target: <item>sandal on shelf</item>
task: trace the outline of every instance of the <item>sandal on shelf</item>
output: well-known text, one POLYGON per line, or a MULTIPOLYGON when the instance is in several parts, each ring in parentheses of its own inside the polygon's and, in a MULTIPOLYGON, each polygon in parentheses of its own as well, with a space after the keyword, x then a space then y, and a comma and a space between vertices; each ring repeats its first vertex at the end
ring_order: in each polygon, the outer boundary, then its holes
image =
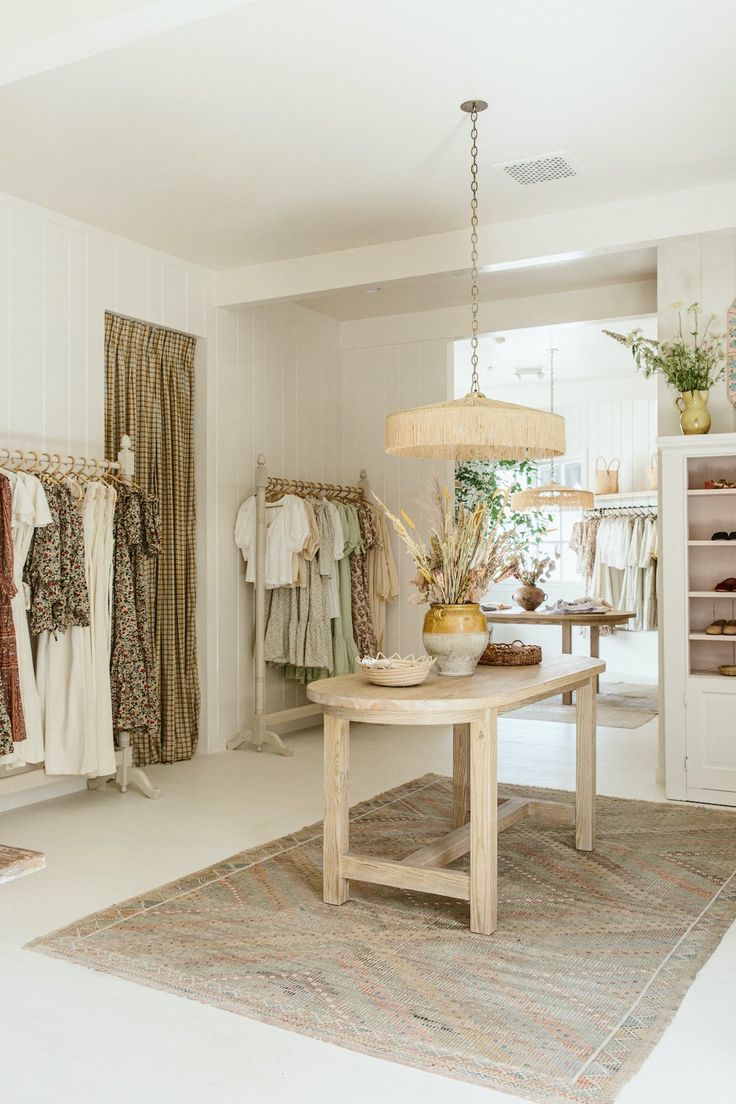
POLYGON ((736 592, 736 578, 730 577, 723 580, 715 586, 715 592, 736 592))
POLYGON ((720 619, 715 621, 705 628, 704 632, 709 635, 722 635, 725 631, 727 623, 725 619, 720 619))
POLYGON ((731 619, 726 621, 723 630, 723 634, 729 636, 736 636, 736 619, 731 619))
POLYGON ((712 541, 722 541, 732 539, 727 532, 723 531, 718 531, 713 534, 711 538, 712 541))

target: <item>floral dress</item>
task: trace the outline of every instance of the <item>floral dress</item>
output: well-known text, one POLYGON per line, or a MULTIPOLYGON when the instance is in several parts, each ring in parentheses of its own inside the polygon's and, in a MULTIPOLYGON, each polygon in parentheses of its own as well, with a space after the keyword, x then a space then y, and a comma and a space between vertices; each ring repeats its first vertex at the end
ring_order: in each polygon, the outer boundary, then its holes
POLYGON ((372 509, 368 503, 361 502, 356 505, 361 538, 360 543, 350 555, 351 605, 353 631, 359 657, 377 655, 378 647, 371 613, 369 577, 367 552, 380 542, 372 509))
POLYGON ((142 765, 161 762, 161 732, 159 695, 148 610, 148 579, 151 561, 161 552, 160 527, 157 500, 139 489, 126 487, 119 490, 114 517, 114 546, 111 680, 114 730, 129 732, 135 764, 142 765))
POLYGON ((25 740, 25 729, 21 697, 15 633, 11 601, 16 592, 13 574, 12 520, 11 509, 11 491, 9 481, 4 475, 0 475, 0 755, 6 755, 13 751, 13 743, 25 740))

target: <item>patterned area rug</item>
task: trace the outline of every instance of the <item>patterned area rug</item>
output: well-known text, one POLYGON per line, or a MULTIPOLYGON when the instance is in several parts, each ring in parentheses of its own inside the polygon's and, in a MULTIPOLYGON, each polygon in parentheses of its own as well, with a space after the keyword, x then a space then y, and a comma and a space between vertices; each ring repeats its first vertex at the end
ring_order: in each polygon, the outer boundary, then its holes
POLYGON ((41 869, 45 866, 45 855, 39 852, 22 849, 6 845, 0 844, 0 883, 7 882, 41 869))
MULTIPOLYGON (((604 684, 598 698, 598 708, 597 723, 602 726, 617 728, 639 728, 658 714, 658 690, 656 685, 619 683, 604 684)), ((513 720, 530 719, 575 724, 575 705, 562 705, 560 698, 553 698, 528 706, 509 714, 508 718, 513 720)))
MULTIPOLYGON (((321 825, 308 827, 87 918, 31 945, 37 950, 345 1047, 547 1104, 610 1102, 656 1044, 692 981, 736 916, 736 813, 600 797, 596 853, 576 853, 569 826, 551 827, 524 818, 501 835, 499 929, 491 938, 469 933, 467 904, 406 891, 353 884, 353 900, 339 908, 321 903, 321 825)), ((399 857, 441 834, 449 827, 450 780, 428 775, 355 807, 352 818, 352 849, 399 857)), ((572 794, 536 790, 537 795, 572 802, 572 794)))

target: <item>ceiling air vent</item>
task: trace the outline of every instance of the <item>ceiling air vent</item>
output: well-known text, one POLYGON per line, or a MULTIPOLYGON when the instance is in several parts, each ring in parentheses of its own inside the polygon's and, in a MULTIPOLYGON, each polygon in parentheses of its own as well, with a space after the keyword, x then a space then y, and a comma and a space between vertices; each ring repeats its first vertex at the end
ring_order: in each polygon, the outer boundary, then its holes
POLYGON ((494 166, 507 174, 520 184, 525 185, 558 180, 577 175, 579 170, 577 166, 562 151, 544 156, 498 164, 494 166))

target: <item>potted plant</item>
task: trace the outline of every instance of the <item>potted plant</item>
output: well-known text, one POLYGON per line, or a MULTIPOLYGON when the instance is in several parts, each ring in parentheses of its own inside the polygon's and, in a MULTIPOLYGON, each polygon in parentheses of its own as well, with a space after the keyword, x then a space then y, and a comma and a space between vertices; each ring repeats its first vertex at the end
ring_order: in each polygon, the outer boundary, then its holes
POLYGON ((423 641, 426 651, 436 659, 438 672, 444 675, 459 676, 472 674, 488 642, 488 625, 479 604, 490 583, 509 578, 514 557, 513 535, 502 531, 487 502, 479 502, 471 510, 461 504, 455 511, 453 495, 435 479, 434 499, 435 519, 427 541, 422 540, 413 521, 403 510, 397 518, 378 500, 406 548, 417 569, 414 581, 416 591, 408 600, 414 604, 430 603, 423 629, 423 641))
POLYGON ((541 588, 539 584, 545 582, 555 568, 558 556, 545 556, 528 552, 521 554, 511 568, 511 573, 522 585, 513 592, 513 599, 521 608, 530 612, 536 610, 541 603, 547 599, 547 595, 541 588))
POLYGON ((662 374, 668 384, 679 392, 676 402, 680 411, 680 423, 683 434, 704 434, 710 430, 711 418, 707 408, 709 390, 726 373, 725 334, 708 333, 717 315, 711 314, 701 333, 701 307, 696 301, 687 308, 692 326, 687 338, 683 332, 682 301, 678 300, 671 304, 678 317, 678 334, 672 342, 661 342, 644 336, 639 328, 625 335, 606 330, 602 332, 630 349, 637 367, 648 377, 656 373, 662 374))

